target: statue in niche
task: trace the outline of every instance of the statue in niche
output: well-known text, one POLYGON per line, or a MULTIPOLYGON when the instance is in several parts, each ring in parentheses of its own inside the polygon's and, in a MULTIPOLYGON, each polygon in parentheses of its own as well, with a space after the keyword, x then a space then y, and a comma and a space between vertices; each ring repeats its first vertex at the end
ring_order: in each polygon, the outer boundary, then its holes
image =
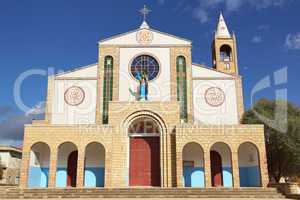
POLYGON ((143 72, 137 71, 136 76, 135 78, 139 81, 139 85, 137 89, 139 95, 139 99, 140 101, 144 101, 148 100, 148 75, 146 70, 141 71, 143 72))

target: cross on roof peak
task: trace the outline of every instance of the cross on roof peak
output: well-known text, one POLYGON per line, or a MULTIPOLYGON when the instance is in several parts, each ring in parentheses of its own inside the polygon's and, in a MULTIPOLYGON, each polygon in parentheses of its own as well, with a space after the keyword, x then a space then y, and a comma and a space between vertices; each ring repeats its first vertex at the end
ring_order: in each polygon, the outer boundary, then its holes
POLYGON ((143 21, 147 21, 146 20, 147 15, 151 12, 150 8, 149 10, 145 4, 144 7, 139 11, 143 16, 143 21))

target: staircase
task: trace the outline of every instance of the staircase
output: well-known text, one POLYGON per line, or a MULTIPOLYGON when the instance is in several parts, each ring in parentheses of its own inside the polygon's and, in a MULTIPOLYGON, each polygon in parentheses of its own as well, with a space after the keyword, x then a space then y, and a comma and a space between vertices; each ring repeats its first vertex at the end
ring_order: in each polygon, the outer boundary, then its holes
POLYGON ((15 187, 0 187, 0 199, 19 199, 28 198, 33 199, 56 198, 88 198, 92 199, 93 198, 221 198, 225 199, 232 198, 270 199, 284 199, 285 197, 279 193, 277 191, 275 188, 208 188, 203 189, 189 188, 97 188, 93 188, 89 189, 85 188, 76 188, 58 189, 54 188, 44 189, 22 189, 15 187))

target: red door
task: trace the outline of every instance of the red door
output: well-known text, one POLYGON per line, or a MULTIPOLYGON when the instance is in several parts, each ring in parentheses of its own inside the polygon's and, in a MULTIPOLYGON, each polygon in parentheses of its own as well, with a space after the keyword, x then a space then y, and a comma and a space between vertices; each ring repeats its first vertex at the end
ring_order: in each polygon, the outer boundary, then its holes
POLYGON ((160 137, 134 137, 130 139, 130 156, 129 185, 132 186, 160 186, 160 137))
POLYGON ((211 151, 210 153, 211 167, 211 174, 212 186, 215 187, 221 186, 223 185, 222 172, 222 162, 221 157, 219 153, 215 151, 211 151))
POLYGON ((77 168, 78 151, 74 151, 69 155, 68 159, 67 174, 67 186, 70 187, 70 186, 72 187, 76 187, 77 168))

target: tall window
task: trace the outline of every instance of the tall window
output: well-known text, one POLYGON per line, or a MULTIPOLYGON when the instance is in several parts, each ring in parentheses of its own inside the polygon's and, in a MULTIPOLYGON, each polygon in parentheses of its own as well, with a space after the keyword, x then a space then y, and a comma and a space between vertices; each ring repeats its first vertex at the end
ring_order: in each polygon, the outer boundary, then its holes
POLYGON ((185 57, 181 56, 177 57, 176 65, 177 77, 177 101, 181 102, 180 103, 180 119, 181 119, 185 122, 187 122, 187 90, 186 71, 186 62, 185 57))
POLYGON ((106 56, 104 62, 104 70, 103 89, 103 106, 102 123, 104 124, 108 124, 108 111, 109 101, 112 101, 113 87, 113 58, 110 56, 106 56))

